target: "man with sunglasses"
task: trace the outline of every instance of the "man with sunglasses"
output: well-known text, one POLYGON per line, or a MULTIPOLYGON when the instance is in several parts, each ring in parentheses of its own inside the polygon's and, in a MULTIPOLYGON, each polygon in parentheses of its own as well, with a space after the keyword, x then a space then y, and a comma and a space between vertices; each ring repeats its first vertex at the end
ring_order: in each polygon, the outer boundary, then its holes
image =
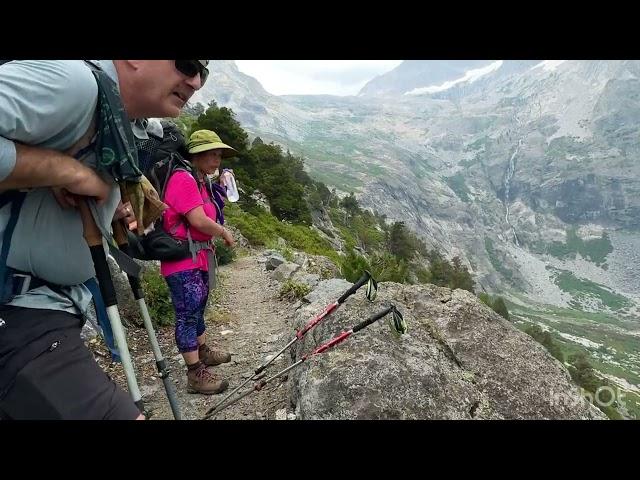
POLYGON ((0 196, 21 191, 19 207, 14 199, 0 202, 0 270, 3 281, 0 303, 0 419, 145 419, 129 396, 100 369, 79 336, 92 295, 83 283, 96 275, 84 237, 81 219, 76 207, 76 196, 94 197, 103 229, 108 229, 120 203, 120 191, 114 179, 96 171, 95 143, 98 107, 102 108, 103 92, 94 70, 104 73, 121 101, 120 113, 138 139, 147 138, 143 120, 148 117, 177 117, 185 104, 208 77, 207 60, 108 60, 88 61, 11 61, 0 66, 0 196))

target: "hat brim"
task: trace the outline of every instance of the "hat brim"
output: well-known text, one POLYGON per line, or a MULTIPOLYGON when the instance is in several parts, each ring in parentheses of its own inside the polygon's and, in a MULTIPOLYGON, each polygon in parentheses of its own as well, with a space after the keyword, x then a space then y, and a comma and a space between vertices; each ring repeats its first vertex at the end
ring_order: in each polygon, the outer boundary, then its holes
POLYGON ((187 151, 191 154, 195 154, 215 149, 223 149, 222 156, 224 158, 235 157, 238 153, 235 149, 223 143, 219 142, 213 142, 194 146, 187 151))

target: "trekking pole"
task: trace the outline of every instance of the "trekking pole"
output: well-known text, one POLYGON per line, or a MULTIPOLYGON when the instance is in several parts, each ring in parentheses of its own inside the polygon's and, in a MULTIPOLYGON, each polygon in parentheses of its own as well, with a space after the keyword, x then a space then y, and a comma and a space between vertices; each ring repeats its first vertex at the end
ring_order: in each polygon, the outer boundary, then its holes
MULTIPOLYGON (((169 376, 169 370, 165 359, 162 354, 144 297, 144 292, 139 279, 131 275, 127 275, 134 297, 140 308, 144 323, 156 362, 157 371, 164 384, 166 393, 173 415, 176 420, 181 420, 182 416, 180 410, 174 387, 169 376)), ((123 224, 119 221, 114 221, 112 225, 115 240, 118 245, 119 249, 130 256, 130 250, 123 224)))
POLYGON ((361 278, 353 285, 336 301, 327 306, 323 311, 307 323, 303 329, 296 332, 296 336, 274 356, 265 363, 257 368, 249 378, 206 412, 207 415, 213 411, 244 386, 251 381, 256 379, 257 376, 281 355, 285 351, 298 341, 303 338, 305 334, 342 304, 346 299, 367 283, 367 298, 372 302, 377 293, 377 283, 369 272, 365 271, 361 278))
POLYGON ((93 216, 86 198, 77 197, 79 209, 83 225, 83 234, 90 250, 100 289, 122 362, 130 394, 134 402, 141 412, 145 411, 135 374, 124 331, 117 306, 117 298, 102 241, 102 235, 93 216))
POLYGON ((205 420, 214 415, 255 391, 259 391, 274 379, 278 378, 301 364, 311 357, 322 353, 347 339, 351 335, 363 329, 391 313, 393 313, 393 320, 390 325, 393 331, 400 334, 404 334, 407 330, 407 326, 400 311, 392 304, 387 308, 348 330, 343 332, 316 348, 310 353, 305 355, 298 361, 267 379, 264 379, 254 385, 254 387, 244 392, 226 404, 205 415, 201 420, 205 420))

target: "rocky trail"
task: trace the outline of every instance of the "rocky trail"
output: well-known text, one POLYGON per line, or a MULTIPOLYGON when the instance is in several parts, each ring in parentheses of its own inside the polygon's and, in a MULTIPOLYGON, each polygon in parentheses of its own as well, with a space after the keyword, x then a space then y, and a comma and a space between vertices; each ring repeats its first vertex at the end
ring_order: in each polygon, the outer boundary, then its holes
MULTIPOLYGON (((173 326, 156 329, 161 350, 170 366, 170 376, 175 386, 183 418, 193 420, 201 418, 207 410, 234 388, 249 377, 250 373, 270 355, 278 352, 292 336, 291 320, 295 309, 292 302, 279 298, 279 283, 271 279, 260 260, 259 254, 254 253, 219 268, 219 287, 212 293, 205 317, 207 327, 208 343, 213 343, 232 353, 232 362, 211 368, 229 380, 229 389, 221 394, 211 396, 186 393, 186 369, 182 358, 176 349, 173 326)), ((128 341, 145 407, 151 419, 173 419, 162 381, 158 376, 154 359, 145 329, 129 328, 128 341)), ((222 411, 216 418, 233 420, 290 419, 294 418, 288 399, 286 376, 272 382, 260 392, 252 394, 222 411)), ((101 338, 97 336, 90 344, 98 362, 105 371, 126 389, 126 382, 121 364, 111 363, 107 349, 101 338)), ((286 367, 287 357, 286 352, 266 371, 272 374, 286 367)), ((245 389, 254 384, 250 382, 245 389)))

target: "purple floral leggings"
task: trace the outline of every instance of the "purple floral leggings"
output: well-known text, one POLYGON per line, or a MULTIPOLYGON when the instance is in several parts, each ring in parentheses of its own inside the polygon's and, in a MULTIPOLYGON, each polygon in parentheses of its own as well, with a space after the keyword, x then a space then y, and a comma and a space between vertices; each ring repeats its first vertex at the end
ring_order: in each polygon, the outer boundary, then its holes
POLYGON ((194 351, 198 349, 197 337, 205 333, 204 313, 209 295, 208 282, 209 284, 208 272, 196 269, 173 273, 165 278, 170 291, 175 311, 175 337, 178 350, 182 353, 194 351))

